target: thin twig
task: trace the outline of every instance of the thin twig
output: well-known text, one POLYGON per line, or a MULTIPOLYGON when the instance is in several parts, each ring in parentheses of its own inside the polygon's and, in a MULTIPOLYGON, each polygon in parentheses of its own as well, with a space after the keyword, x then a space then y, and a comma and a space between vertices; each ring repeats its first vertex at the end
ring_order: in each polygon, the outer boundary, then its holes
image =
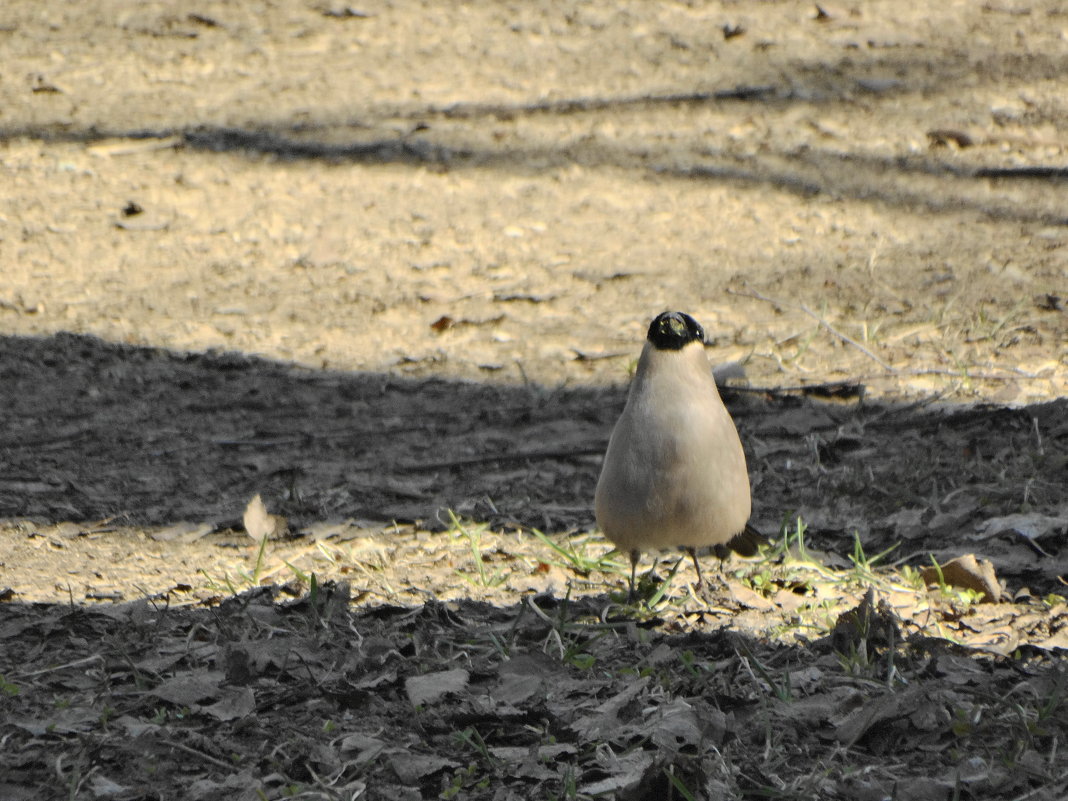
POLYGON ((1020 379, 1039 380, 1051 378, 1053 374, 1045 374, 1029 373, 1018 368, 1008 367, 1000 367, 989 365, 975 365, 982 368, 1006 371, 1010 375, 985 372, 974 372, 968 369, 926 368, 917 368, 899 372, 903 375, 917 376, 930 375, 941 375, 955 377, 964 377, 983 380, 999 380, 1006 381, 1020 379))
POLYGON ((398 465, 396 469, 415 472, 471 466, 494 462, 518 462, 543 459, 555 460, 602 455, 607 444, 606 440, 604 443, 592 448, 578 448, 566 450, 533 452, 501 453, 437 462, 398 465))
POLYGON ((1068 773, 1063 773, 1058 779, 1054 780, 1052 785, 1048 784, 1037 787, 1017 797, 1012 801, 1027 801, 1040 793, 1050 789, 1052 786, 1059 786, 1068 781, 1068 773))
POLYGON ((822 397, 851 398, 859 398, 864 396, 865 388, 863 384, 852 381, 835 381, 806 385, 771 387, 732 385, 721 388, 721 392, 729 393, 736 392, 754 394, 763 394, 779 397, 792 394, 799 394, 805 396, 813 395, 822 397))
POLYGON ((24 679, 50 673, 54 673, 68 669, 104 661, 103 655, 95 654, 90 656, 67 663, 26 673, 14 674, 9 678, 16 679, 24 679))
POLYGON ((184 744, 167 739, 162 739, 161 742, 166 745, 175 748, 200 758, 218 767, 228 770, 233 770, 234 764, 216 758, 204 752, 184 744))
POLYGON ((802 304, 797 307, 812 317, 831 333, 838 337, 848 344, 852 345, 891 373, 897 373, 898 370, 875 354, 867 348, 849 336, 839 331, 818 315, 813 312, 806 306, 802 304))
POLYGON ((743 296, 748 296, 769 303, 777 308, 790 307, 799 309, 812 317, 831 333, 859 350, 888 371, 895 374, 899 372, 895 367, 886 362, 860 343, 838 330, 824 319, 813 312, 806 305, 785 303, 765 295, 748 287, 746 292, 741 292, 734 290, 728 290, 728 293, 743 296))

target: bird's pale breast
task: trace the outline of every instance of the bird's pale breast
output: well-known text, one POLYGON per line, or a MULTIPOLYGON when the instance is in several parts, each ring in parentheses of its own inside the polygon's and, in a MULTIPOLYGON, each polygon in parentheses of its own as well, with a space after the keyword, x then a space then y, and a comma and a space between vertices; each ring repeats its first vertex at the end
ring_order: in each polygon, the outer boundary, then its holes
POLYGON ((661 360, 653 369, 662 371, 656 375, 638 375, 625 409, 612 434, 595 500, 597 518, 606 535, 623 550, 685 546, 698 547, 723 543, 742 530, 750 514, 750 490, 744 454, 735 427, 715 388, 703 352, 697 351, 696 358, 661 360))

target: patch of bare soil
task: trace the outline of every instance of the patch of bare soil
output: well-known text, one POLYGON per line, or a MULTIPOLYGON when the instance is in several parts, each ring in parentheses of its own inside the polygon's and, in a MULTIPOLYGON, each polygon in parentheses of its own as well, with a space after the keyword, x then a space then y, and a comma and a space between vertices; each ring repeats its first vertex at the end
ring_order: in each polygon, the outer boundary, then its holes
POLYGON ((7 0, 0 9, 0 799, 619 798, 1063 799, 1068 789, 1065 577, 1068 571, 1068 227, 1064 209, 1067 19, 1058 4, 777 4, 602 2, 194 4, 7 0), (724 389, 750 459, 757 524, 775 540, 756 560, 727 562, 708 591, 695 593, 689 564, 646 559, 640 605, 622 604, 623 567, 594 529, 590 505, 598 466, 648 319, 668 307, 692 312, 713 335, 713 360, 743 362, 749 385, 724 389), (264 541, 244 530, 243 511, 256 494, 286 523, 264 541))

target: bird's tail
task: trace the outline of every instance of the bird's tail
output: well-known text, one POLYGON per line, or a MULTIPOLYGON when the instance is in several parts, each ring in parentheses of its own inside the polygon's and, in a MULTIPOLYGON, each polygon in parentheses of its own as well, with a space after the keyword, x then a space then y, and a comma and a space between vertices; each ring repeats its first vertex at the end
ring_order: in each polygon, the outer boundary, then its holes
POLYGON ((717 557, 724 560, 732 552, 744 557, 751 557, 756 555, 761 545, 766 545, 770 543, 769 538, 753 527, 750 523, 746 523, 745 528, 725 544, 716 545, 713 549, 717 557))

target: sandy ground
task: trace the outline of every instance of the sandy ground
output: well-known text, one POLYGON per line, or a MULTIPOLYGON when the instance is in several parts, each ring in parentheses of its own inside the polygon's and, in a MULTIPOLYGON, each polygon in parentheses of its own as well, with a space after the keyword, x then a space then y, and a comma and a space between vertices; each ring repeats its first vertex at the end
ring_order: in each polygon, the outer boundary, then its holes
POLYGON ((92 7, 12 2, 3 10, 3 186, 0 197, 3 327, 9 334, 93 333, 108 340, 183 350, 230 349, 321 367, 559 384, 620 382, 648 318, 664 308, 687 308, 707 325, 717 344, 717 360, 745 359, 756 383, 861 377, 880 393, 905 394, 950 390, 958 398, 1021 402, 1063 394, 1065 382, 1064 111, 1060 81, 1066 27, 1054 4, 1012 7, 945 4, 921 17, 892 2, 836 9, 821 23, 808 5, 573 4, 397 4, 365 9, 292 2, 260 6, 200 3, 192 13, 163 4, 104 3, 92 7), (576 352, 626 355, 601 362, 575 361, 576 352), (872 351, 870 356, 819 325, 817 318, 872 351))
MULTIPOLYGON (((201 798, 239 792, 357 798, 582 796, 665 797, 673 770, 696 797, 1063 798, 1063 637, 1068 525, 1068 241, 1065 74, 1068 18, 1055 2, 910 4, 580 3, 66 3, 8 0, 0 9, 0 564, 1 706, 10 756, 0 797, 169 798, 193 748, 201 798), (623 580, 612 564, 581 570, 531 534, 534 527, 596 562, 604 553, 589 510, 598 464, 649 318, 666 307, 688 310, 709 330, 713 362, 742 361, 752 391, 727 393, 750 458, 757 523, 770 533, 801 515, 821 578, 798 578, 788 558, 728 570, 718 601, 687 594, 684 566, 656 617, 636 628, 606 612, 623 580), (264 582, 307 593, 309 575, 348 581, 345 612, 308 603, 318 635, 295 642, 333 708, 298 714, 305 733, 328 717, 354 740, 302 734, 298 751, 317 748, 316 763, 261 756, 257 726, 276 726, 298 701, 266 702, 294 676, 286 662, 254 654, 251 674, 234 667, 233 643, 271 636, 239 614, 200 652, 128 665, 133 652, 196 639, 221 601, 264 582), (698 729, 632 726, 613 740, 604 722, 562 714, 559 699, 516 693, 514 681, 543 670, 570 676, 569 697, 702 710, 698 729), (975 552, 1001 584, 986 603, 857 571, 855 544, 902 570, 975 552), (483 632, 443 719, 412 721, 406 676, 449 673, 469 630, 483 632), (295 534, 259 553, 242 530, 242 509, 257 492, 295 534), (105 722, 130 682, 163 686, 190 673, 203 694, 161 691, 105 722), (570 593, 594 600, 552 628, 521 599, 570 593), (841 623, 874 581, 885 604, 872 631, 841 623), (389 760, 352 715, 370 686, 386 688, 364 720, 390 735, 389 760), (549 748, 554 737, 568 748, 544 753, 517 784, 506 747, 549 748), (794 388, 830 382, 864 386, 864 400, 808 398, 794 388), (751 691, 685 683, 729 662, 731 676, 754 675, 751 691), (149 722, 166 735, 146 763, 128 761, 149 722), (33 725, 60 696, 73 711, 52 734, 33 725), (512 737, 513 713, 547 722, 543 739, 512 737), (480 707, 481 688, 502 681, 512 708, 480 707), (665 690, 627 684, 633 654, 665 690), (239 775, 205 758, 221 747, 241 756, 239 775), (83 665, 99 663, 105 693, 83 685, 83 665), (178 618, 155 618, 143 598, 182 607, 178 618), (985 699, 1025 693, 1018 717, 985 699), (63 604, 120 603, 67 620, 63 604), (327 635, 366 659, 356 665, 323 645, 327 635), (794 695, 753 662, 793 675, 794 695), (635 763, 607 763, 604 748, 642 755, 635 763), (747 737, 751 720, 786 739, 747 737), (371 627, 375 644, 337 639, 371 627), (505 675, 516 655, 542 661, 505 675), (666 663, 660 646, 698 660, 666 663), (440 637, 448 649, 402 645, 440 637), (429 600, 418 617, 389 617, 429 600), (956 642, 948 656, 924 638, 956 642), (894 738, 918 726, 922 744, 894 738), (878 775, 855 778, 874 757, 878 775)), ((291 634, 302 627, 254 594, 240 607, 291 634)))

